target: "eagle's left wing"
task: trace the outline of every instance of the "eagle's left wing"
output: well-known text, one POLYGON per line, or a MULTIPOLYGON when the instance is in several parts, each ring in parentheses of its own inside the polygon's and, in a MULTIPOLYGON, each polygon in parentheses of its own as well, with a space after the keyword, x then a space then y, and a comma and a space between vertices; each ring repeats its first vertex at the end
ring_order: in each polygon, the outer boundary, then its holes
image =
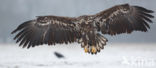
POLYGON ((150 28, 149 24, 147 23, 151 22, 150 23, 152 22, 150 18, 154 18, 154 16, 153 16, 149 13, 153 13, 153 11, 151 10, 149 10, 139 6, 131 6, 127 4, 122 4, 124 5, 118 5, 106 10, 96 14, 96 15, 93 16, 95 17, 94 20, 102 33, 104 34, 108 34, 113 35, 124 33, 131 33, 133 31, 142 31, 146 32, 148 28, 150 28))
POLYGON ((69 43, 76 42, 76 41, 81 35, 80 31, 79 30, 76 26, 77 25, 73 22, 74 20, 74 18, 63 17, 53 16, 39 16, 38 18, 33 20, 27 21, 17 27, 17 29, 15 29, 12 33, 12 34, 18 32, 17 35, 13 38, 17 40, 16 42, 20 42, 20 46, 27 47, 27 48, 36 46, 44 44, 53 45, 51 44, 55 45, 57 43, 67 43, 65 44, 69 43))

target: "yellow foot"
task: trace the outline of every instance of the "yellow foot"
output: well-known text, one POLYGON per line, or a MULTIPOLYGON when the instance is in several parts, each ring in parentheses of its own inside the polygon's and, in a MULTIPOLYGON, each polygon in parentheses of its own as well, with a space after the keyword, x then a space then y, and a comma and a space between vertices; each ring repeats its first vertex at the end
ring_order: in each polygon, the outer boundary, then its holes
POLYGON ((86 47, 84 49, 86 54, 88 52, 88 48, 86 47))
POLYGON ((92 46, 92 51, 91 49, 92 53, 96 54, 95 53, 97 52, 96 47, 92 46))

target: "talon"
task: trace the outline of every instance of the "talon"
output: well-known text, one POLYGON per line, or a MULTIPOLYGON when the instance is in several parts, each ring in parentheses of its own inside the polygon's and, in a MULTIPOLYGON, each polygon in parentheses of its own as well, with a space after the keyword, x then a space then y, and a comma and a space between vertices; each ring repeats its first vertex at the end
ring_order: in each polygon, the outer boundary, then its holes
POLYGON ((88 51, 88 48, 86 46, 84 49, 85 53, 89 52, 88 51))
POLYGON ((92 48, 92 53, 96 54, 94 53, 96 53, 96 49, 93 45, 92 48))

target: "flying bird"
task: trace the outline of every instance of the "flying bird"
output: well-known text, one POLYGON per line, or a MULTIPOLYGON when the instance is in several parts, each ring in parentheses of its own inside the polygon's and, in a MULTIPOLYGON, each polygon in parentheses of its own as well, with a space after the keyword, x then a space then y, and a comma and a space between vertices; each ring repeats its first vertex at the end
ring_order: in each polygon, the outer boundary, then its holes
POLYGON ((104 37, 104 35, 116 35, 120 34, 125 33, 129 34, 135 31, 147 32, 149 28, 150 28, 149 23, 153 23, 152 22, 151 18, 153 18, 155 17, 150 14, 154 12, 155 11, 150 10, 140 6, 132 6, 128 4, 120 4, 106 10, 105 10, 93 15, 84 15, 77 17, 66 17, 50 15, 51 16, 37 16, 37 18, 32 20, 27 21, 19 25, 12 33, 12 34, 16 33, 16 34, 14 38, 14 41, 15 39, 17 44, 19 41, 19 46, 23 46, 21 47, 26 48, 24 47, 28 48, 33 47, 45 44, 51 45, 60 44, 67 44, 75 42, 80 43, 82 48, 84 48, 84 51, 87 53, 95 54, 99 52, 103 49, 106 44, 107 40, 108 42, 107 38, 104 37))

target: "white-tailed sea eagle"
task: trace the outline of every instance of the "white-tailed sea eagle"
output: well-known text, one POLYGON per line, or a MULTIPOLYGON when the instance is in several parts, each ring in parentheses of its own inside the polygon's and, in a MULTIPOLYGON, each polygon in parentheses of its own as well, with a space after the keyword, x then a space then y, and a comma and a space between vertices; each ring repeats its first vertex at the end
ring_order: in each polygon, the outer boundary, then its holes
POLYGON ((45 44, 51 45, 60 44, 66 43, 65 44, 76 42, 77 42, 81 44, 82 48, 84 48, 85 52, 86 52, 93 54, 97 54, 95 53, 100 52, 101 48, 102 50, 106 44, 107 40, 104 36, 106 34, 111 35, 115 35, 123 33, 127 33, 129 34, 134 31, 140 31, 145 32, 150 28, 149 23, 152 23, 151 18, 153 18, 155 17, 150 14, 154 12, 153 11, 139 6, 132 6, 128 4, 123 4, 121 5, 117 5, 104 11, 102 11, 94 15, 84 15, 77 17, 70 17, 52 16, 54 15, 48 16, 37 16, 37 18, 32 20, 27 21, 17 27, 12 33, 13 34, 17 32, 18 32, 14 38, 18 44, 18 42, 20 42, 19 46, 27 47, 28 48, 37 46, 45 44))

